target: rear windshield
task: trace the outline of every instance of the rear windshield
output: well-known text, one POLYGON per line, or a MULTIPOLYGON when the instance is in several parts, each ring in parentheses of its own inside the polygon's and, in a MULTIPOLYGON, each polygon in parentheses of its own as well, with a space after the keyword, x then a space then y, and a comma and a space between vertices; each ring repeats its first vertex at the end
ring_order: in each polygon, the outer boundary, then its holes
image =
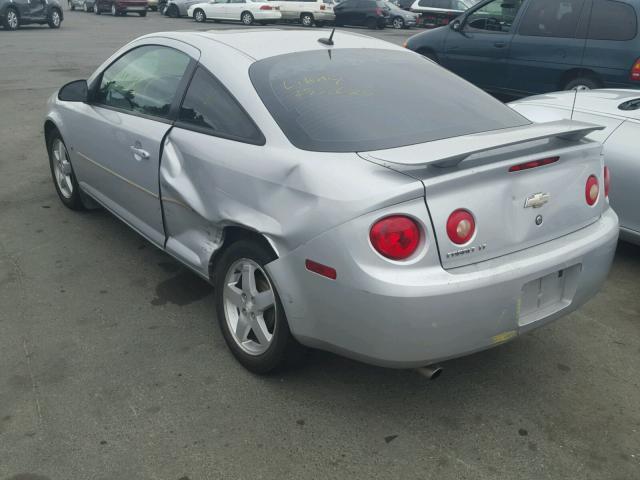
POLYGON ((418 55, 410 52, 372 49, 336 49, 292 53, 260 60, 252 65, 249 72, 253 84, 262 100, 288 139, 298 148, 311 151, 342 152, 366 151, 392 148, 470 134, 525 125, 530 122, 507 106, 458 77, 418 55))

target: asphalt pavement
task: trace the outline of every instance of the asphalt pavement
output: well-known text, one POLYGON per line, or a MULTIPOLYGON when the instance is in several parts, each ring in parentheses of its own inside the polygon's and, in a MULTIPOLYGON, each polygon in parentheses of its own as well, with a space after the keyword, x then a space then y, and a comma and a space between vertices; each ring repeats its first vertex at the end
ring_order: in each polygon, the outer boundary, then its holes
MULTIPOLYGON (((87 77, 114 49, 147 32, 182 29, 248 28, 225 24, 198 25, 188 19, 166 19, 157 14, 119 18, 67 11, 61 30, 30 26, 17 32, 0 31, 0 393, 0 480, 92 480, 317 479, 595 479, 636 480, 640 473, 640 248, 620 243, 611 274, 602 292, 577 312, 549 326, 492 350, 444 363, 444 374, 433 383, 414 372, 371 367, 322 352, 313 352, 304 366, 276 376, 258 377, 246 372, 231 356, 216 325, 211 288, 103 210, 78 214, 64 208, 57 199, 51 179, 41 130, 46 100, 64 82, 87 77)), ((356 30, 400 44, 412 32, 356 30)))

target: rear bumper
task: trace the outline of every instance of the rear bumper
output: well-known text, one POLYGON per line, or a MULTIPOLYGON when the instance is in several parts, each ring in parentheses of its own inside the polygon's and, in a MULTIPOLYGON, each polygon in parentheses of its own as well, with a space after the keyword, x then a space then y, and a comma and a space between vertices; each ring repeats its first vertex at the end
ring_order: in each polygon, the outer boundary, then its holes
POLYGON ((255 20, 264 21, 277 21, 281 19, 283 15, 279 11, 273 10, 257 10, 254 12, 252 12, 255 20))
POLYGON ((327 259, 326 252, 344 250, 339 245, 345 245, 344 225, 313 240, 287 256, 268 265, 268 269, 280 293, 292 333, 302 344, 331 351, 372 364, 400 368, 421 366, 492 347, 572 312, 596 294, 607 277, 618 240, 618 217, 609 208, 597 222, 574 233, 525 250, 468 266, 444 271, 440 266, 417 270, 417 274, 408 275, 399 271, 391 277, 388 270, 382 273, 371 265, 349 265, 349 253, 333 260, 338 272, 338 281, 333 281, 305 270, 305 258, 327 259), (523 287, 560 271, 570 271, 561 301, 538 311, 528 311, 525 320, 520 311, 523 301, 523 287))

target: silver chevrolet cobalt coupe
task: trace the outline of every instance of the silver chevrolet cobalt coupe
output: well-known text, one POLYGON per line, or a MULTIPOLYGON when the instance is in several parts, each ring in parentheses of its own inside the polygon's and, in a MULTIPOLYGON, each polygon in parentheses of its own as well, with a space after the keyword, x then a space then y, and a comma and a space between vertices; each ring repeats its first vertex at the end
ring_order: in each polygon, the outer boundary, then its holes
POLYGON ((601 144, 584 138, 598 126, 569 120, 533 124, 513 110, 420 55, 359 34, 266 30, 248 31, 156 33, 139 38, 115 53, 88 79, 67 84, 50 99, 44 128, 54 184, 62 203, 75 210, 100 204, 135 230, 214 285, 217 316, 227 345, 244 367, 263 374, 292 361, 305 346, 329 350, 373 364, 395 367, 417 367, 495 346, 575 310, 595 294, 607 276, 618 239, 618 219, 608 204, 601 144))

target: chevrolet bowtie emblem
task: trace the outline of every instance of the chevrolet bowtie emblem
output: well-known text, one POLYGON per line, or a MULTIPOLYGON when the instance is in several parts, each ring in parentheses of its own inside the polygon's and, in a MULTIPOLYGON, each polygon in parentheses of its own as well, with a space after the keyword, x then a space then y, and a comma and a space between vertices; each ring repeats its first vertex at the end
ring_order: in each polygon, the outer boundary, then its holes
POLYGON ((537 193, 528 197, 525 201, 524 208, 540 208, 547 203, 550 199, 550 193, 537 193))

